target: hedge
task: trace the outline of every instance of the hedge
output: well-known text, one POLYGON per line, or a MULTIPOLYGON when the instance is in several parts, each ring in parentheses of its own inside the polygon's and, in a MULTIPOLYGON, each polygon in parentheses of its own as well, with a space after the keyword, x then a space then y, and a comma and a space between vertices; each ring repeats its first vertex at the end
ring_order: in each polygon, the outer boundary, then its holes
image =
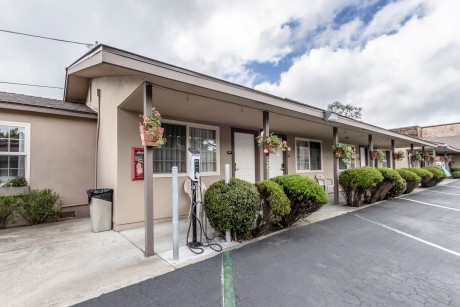
POLYGON ((30 225, 43 223, 52 218, 56 219, 59 217, 61 210, 59 202, 60 196, 56 193, 49 189, 44 189, 42 190, 31 190, 30 192, 19 195, 16 199, 17 201, 17 210, 18 214, 24 218, 30 225))
POLYGON ((416 174, 406 169, 398 169, 397 171, 406 182, 406 188, 403 194, 407 194, 412 192, 419 184, 421 180, 421 178, 416 174))
POLYGON ((460 171, 453 171, 452 173, 452 177, 455 179, 460 179, 460 171))
POLYGON ((377 170, 380 172, 384 179, 380 182, 366 194, 365 201, 367 203, 373 203, 379 201, 384 200, 387 194, 393 187, 398 179, 402 179, 398 172, 392 169, 386 168, 378 168, 377 170))
POLYGON ((428 182, 427 183, 425 187, 432 187, 438 184, 444 180, 447 176, 446 175, 442 169, 436 166, 427 166, 422 169, 424 169, 428 171, 433 175, 432 179, 428 182))
POLYGON ((288 215, 283 216, 279 222, 281 226, 286 227, 290 226, 300 219, 320 209, 322 205, 328 203, 328 198, 323 188, 315 181, 309 177, 298 175, 283 175, 285 176, 280 176, 270 179, 280 185, 290 202, 290 211, 288 215))
POLYGON ((250 238, 257 211, 259 207, 260 197, 255 185, 249 182, 239 179, 232 178, 228 186, 223 179, 210 185, 204 196, 207 217, 214 228, 222 234, 229 230, 240 240, 250 238))
POLYGON ((401 177, 397 180, 396 181, 394 185, 389 191, 387 194, 385 199, 389 199, 397 197, 403 194, 406 189, 407 185, 406 181, 401 177))
POLYGON ((9 223, 13 221, 14 221, 14 215, 16 208, 16 196, 3 196, 1 197, 0 198, 0 229, 2 229, 6 228, 9 223))
POLYGON ((408 170, 414 173, 420 177, 421 179, 421 186, 424 188, 429 187, 430 181, 432 180, 433 176, 433 174, 429 171, 425 169, 421 168, 409 168, 406 170, 408 170))
POLYGON ((279 221, 286 215, 290 213, 291 209, 291 205, 289 200, 284 192, 283 188, 278 184, 271 180, 264 180, 266 181, 257 182, 256 187, 260 195, 262 202, 263 218, 264 219, 257 223, 258 228, 257 231, 259 233, 263 233, 267 231, 276 225, 278 225, 279 221))
POLYGON ((347 205, 352 206, 359 206, 363 204, 363 198, 367 192, 371 189, 376 187, 378 183, 384 180, 384 178, 381 173, 377 170, 373 168, 365 166, 366 167, 355 168, 349 169, 342 172, 339 177, 339 183, 342 188, 343 192, 342 192, 346 200, 347 205))

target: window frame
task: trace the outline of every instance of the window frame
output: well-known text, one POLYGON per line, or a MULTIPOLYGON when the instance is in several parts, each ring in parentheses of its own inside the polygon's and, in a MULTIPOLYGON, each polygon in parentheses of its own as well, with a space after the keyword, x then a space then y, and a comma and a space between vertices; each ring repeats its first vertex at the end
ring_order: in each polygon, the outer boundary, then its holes
MULTIPOLYGON (((299 137, 295 137, 295 148, 294 146, 295 154, 295 163, 296 173, 306 173, 323 172, 324 159, 323 158, 323 143, 321 140, 311 139, 299 137), (315 170, 311 170, 311 159, 309 159, 309 170, 299 170, 298 168, 298 164, 297 145, 297 141, 305 141, 309 143, 310 145, 310 142, 315 142, 320 143, 321 148, 320 153, 321 165, 321 169, 315 170)), ((309 144, 309 148, 311 148, 310 146, 309 144)))
MULTIPOLYGON (((186 145, 187 151, 190 146, 190 128, 198 128, 203 129, 216 130, 216 144, 217 142, 216 151, 216 172, 204 172, 199 174, 203 177, 216 176, 220 176, 220 127, 218 126, 209 125, 201 124, 190 122, 174 120, 166 119, 162 119, 162 123, 186 126, 186 145)), ((153 176, 155 178, 170 177, 172 176, 171 172, 167 173, 154 173, 153 176)), ((188 168, 190 164, 186 163, 186 172, 177 173, 179 177, 184 177, 188 176, 188 168)))
MULTIPOLYGON (((354 167, 352 167, 351 163, 351 159, 350 162, 345 164, 346 166, 346 168, 344 169, 340 169, 340 159, 342 159, 343 158, 338 158, 339 162, 337 168, 339 173, 346 170, 354 168, 356 168, 357 163, 356 162, 357 159, 355 157, 354 161, 355 159, 354 167)), ((356 151, 357 145, 348 144, 344 144, 351 147, 354 149, 353 151, 356 156, 356 151)))
POLYGON ((30 186, 30 154, 31 132, 31 123, 21 122, 16 122, 4 121, 0 120, 0 125, 7 126, 13 126, 20 127, 24 128, 25 132, 24 141, 24 152, 0 152, 0 156, 25 156, 25 161, 26 165, 24 170, 25 174, 24 176, 29 184, 30 186))

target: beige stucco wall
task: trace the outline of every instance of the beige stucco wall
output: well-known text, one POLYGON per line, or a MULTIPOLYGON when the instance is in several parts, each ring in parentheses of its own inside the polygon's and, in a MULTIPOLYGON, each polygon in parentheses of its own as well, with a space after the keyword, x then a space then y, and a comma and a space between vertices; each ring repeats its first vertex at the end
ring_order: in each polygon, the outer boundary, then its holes
POLYGON ((32 112, 12 111, 3 109, 0 113, 0 121, 30 123, 31 127, 30 154, 30 175, 29 182, 32 189, 50 188, 60 194, 64 206, 87 204, 86 190, 94 187, 94 177, 96 121, 92 119, 87 119, 75 117, 52 115, 32 112))

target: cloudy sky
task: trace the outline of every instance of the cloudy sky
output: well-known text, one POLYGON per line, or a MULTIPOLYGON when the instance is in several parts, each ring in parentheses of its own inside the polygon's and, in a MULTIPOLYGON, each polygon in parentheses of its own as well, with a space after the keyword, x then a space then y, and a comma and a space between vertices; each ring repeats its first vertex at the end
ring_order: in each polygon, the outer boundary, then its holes
MULTIPOLYGON (((88 0, 70 1, 1 0, 0 5, 0 29, 40 35, 87 43, 99 42, 277 95, 323 108, 335 101, 363 107, 363 120, 386 128, 414 125, 425 125, 460 121, 460 2, 456 0, 331 0, 325 1, 291 0, 287 1, 261 0, 248 1, 240 0, 166 0, 146 1, 88 0)), ((21 36, 0 32, 0 91, 14 92, 61 99, 64 90, 10 85, 1 82, 14 82, 63 87, 66 67, 89 49, 83 45, 69 44, 21 36)))

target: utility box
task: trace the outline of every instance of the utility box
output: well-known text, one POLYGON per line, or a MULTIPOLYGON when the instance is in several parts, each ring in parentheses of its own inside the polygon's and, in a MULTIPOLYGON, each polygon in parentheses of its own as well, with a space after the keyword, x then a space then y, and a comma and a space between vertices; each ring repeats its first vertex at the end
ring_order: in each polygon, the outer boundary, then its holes
POLYGON ((87 191, 88 197, 88 201, 90 205, 90 212, 92 228, 92 231, 95 232, 107 231, 112 229, 112 215, 113 193, 113 189, 91 189, 87 191))

